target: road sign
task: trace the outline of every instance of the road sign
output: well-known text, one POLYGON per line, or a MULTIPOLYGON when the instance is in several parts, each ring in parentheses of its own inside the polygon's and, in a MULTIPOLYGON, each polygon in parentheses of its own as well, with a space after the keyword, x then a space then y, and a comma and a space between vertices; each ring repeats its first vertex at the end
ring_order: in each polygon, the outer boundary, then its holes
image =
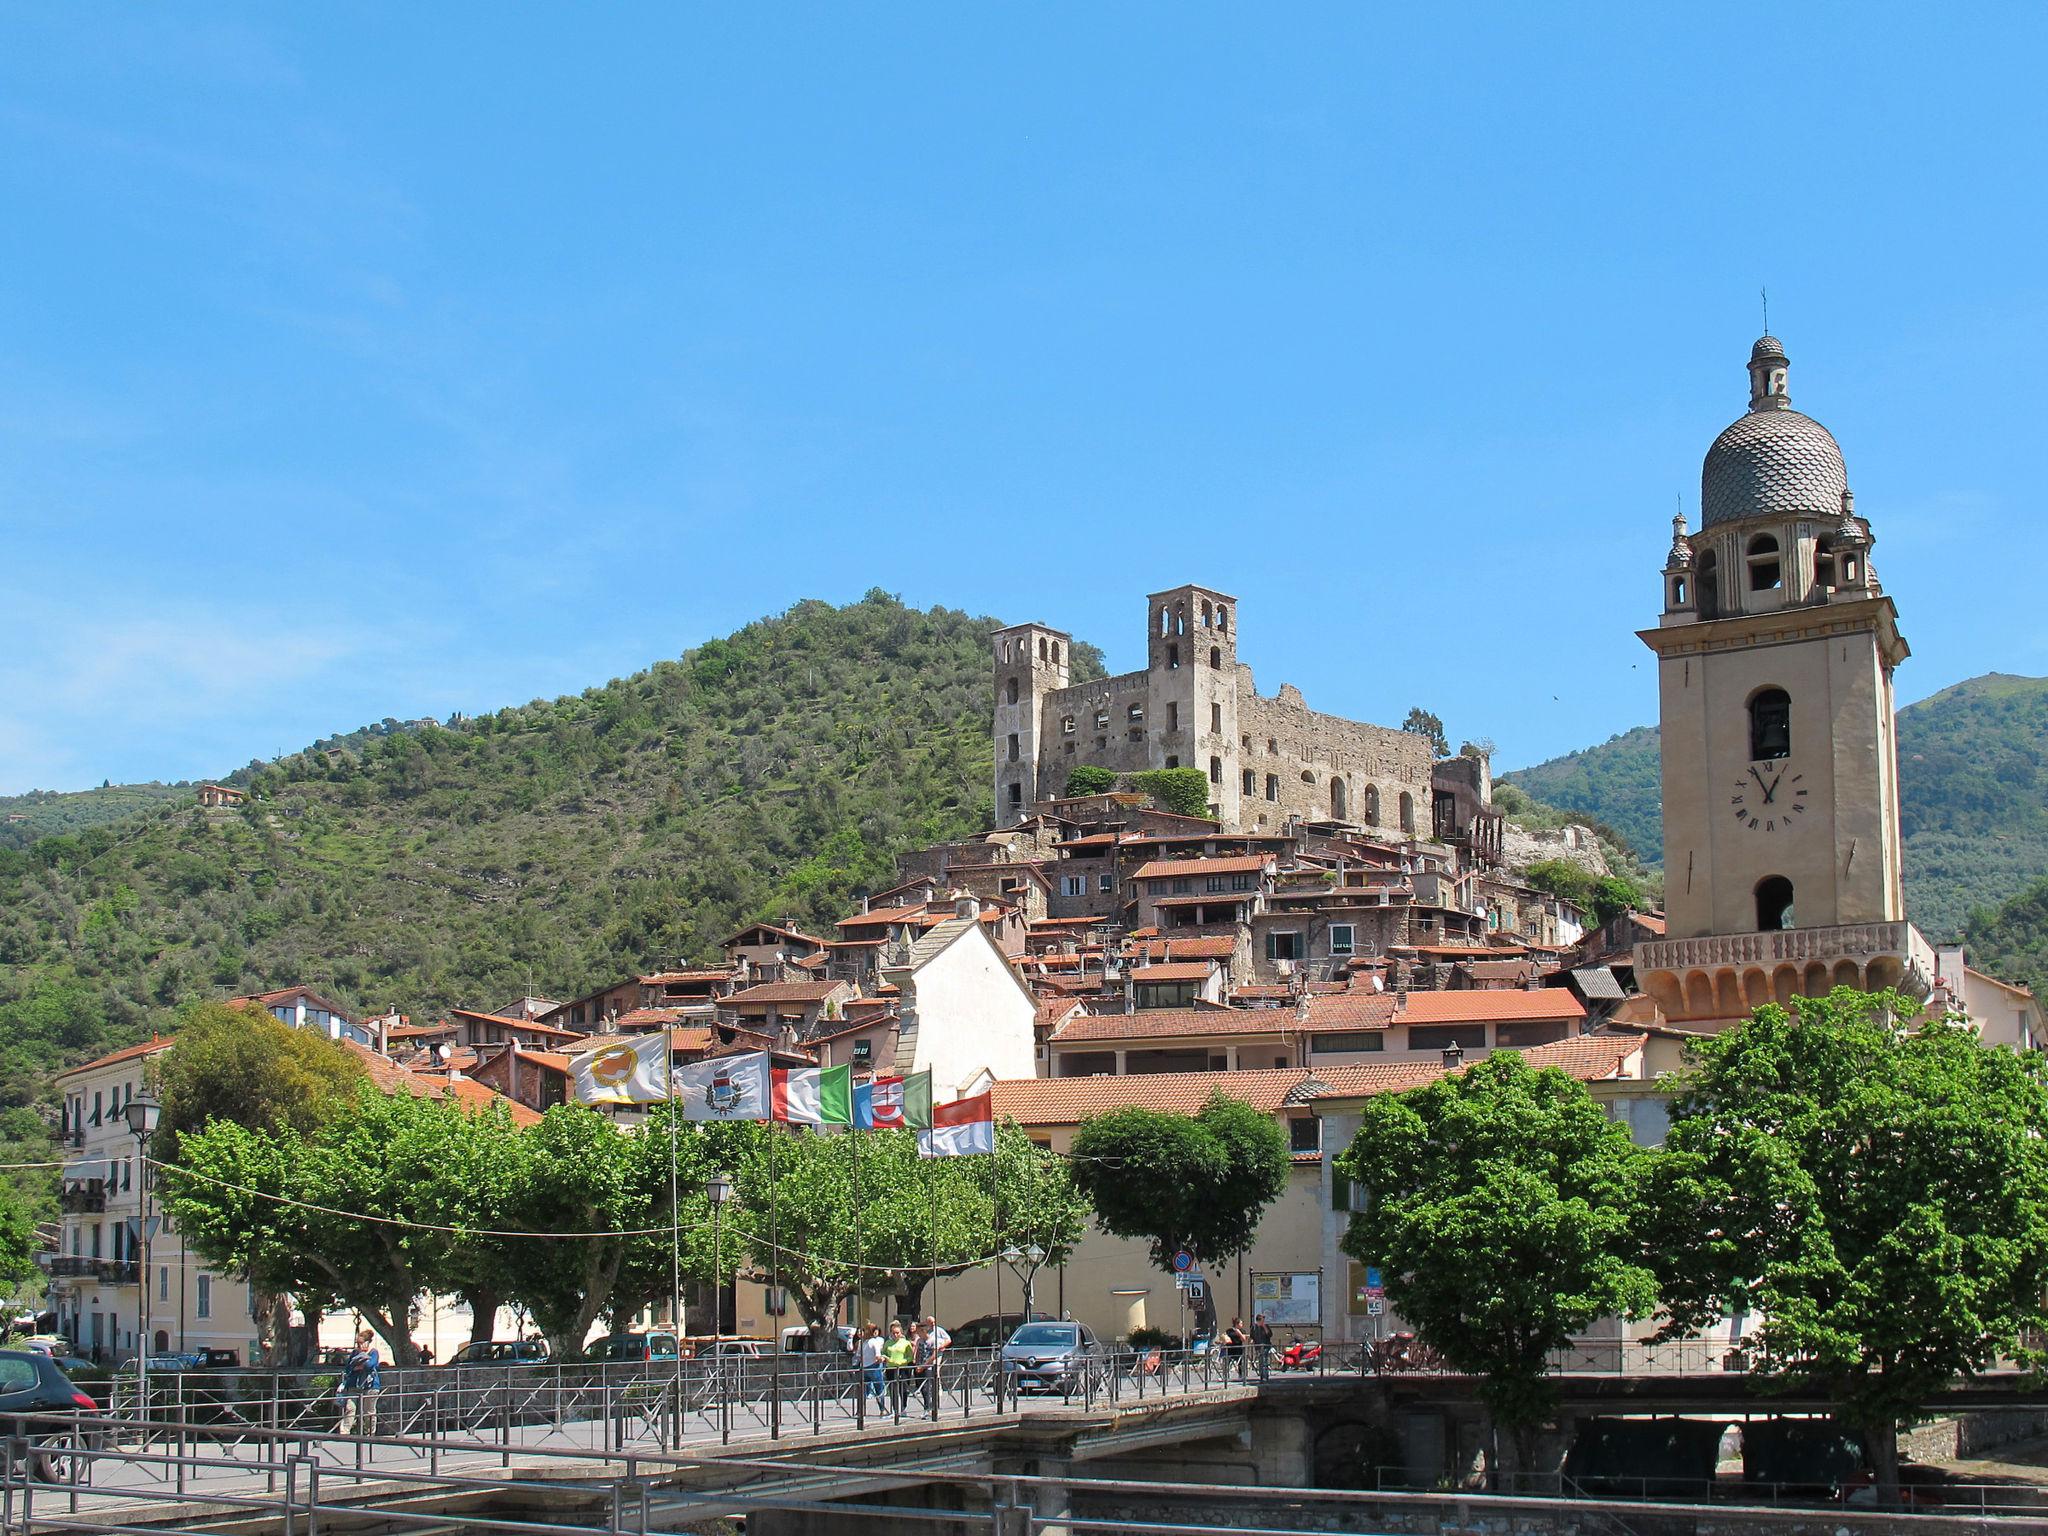
POLYGON ((1184 1292, 1200 1292, 1204 1286, 1204 1281, 1199 1275, 1191 1273, 1179 1273, 1174 1276, 1177 1287, 1184 1292))
POLYGON ((1367 1266, 1365 1270, 1365 1285, 1368 1290, 1379 1291, 1383 1289, 1382 1271, 1377 1266, 1367 1266))
POLYGON ((1187 1250, 1183 1249, 1175 1252, 1171 1261, 1173 1269, 1176 1274, 1184 1274, 1193 1269, 1195 1261, 1193 1255, 1187 1250))
POLYGON ((1384 1300, 1378 1297, 1371 1297, 1366 1304, 1366 1315, 1374 1317, 1381 1316, 1384 1312, 1384 1300))

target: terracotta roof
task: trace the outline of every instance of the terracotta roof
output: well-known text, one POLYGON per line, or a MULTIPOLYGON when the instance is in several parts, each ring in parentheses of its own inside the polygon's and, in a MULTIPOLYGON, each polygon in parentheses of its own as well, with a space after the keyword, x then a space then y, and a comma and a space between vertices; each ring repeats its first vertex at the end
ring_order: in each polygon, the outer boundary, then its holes
POLYGON ((1477 960, 1468 962, 1459 968, 1476 980, 1506 979, 1520 980, 1537 973, 1538 968, 1533 961, 1525 959, 1508 959, 1504 960, 1477 960))
POLYGON ((1176 895, 1150 898, 1155 906, 1190 906, 1245 903, 1256 900, 1259 893, 1255 891, 1176 895))
POLYGON ((579 1034, 577 1030, 544 1024, 526 1018, 497 1015, 474 1010, 449 1009, 451 1017, 492 1024, 507 1026, 515 1030, 531 1034, 551 1035, 559 1039, 568 1040, 578 1038, 579 1034))
POLYGON ((1660 935, 1666 934, 1666 920, 1662 915, 1638 913, 1631 914, 1634 921, 1650 932, 1660 935))
POLYGON ((774 933, 786 938, 791 938, 814 945, 824 945, 827 941, 819 937, 771 923, 758 923, 749 925, 723 941, 723 945, 731 945, 750 934, 759 932, 774 933))
POLYGON ((1072 849, 1086 847, 1098 847, 1112 845, 1117 842, 1117 833, 1095 833, 1064 841, 1058 845, 1062 849, 1072 849))
POLYGON ((877 909, 840 920, 835 925, 842 929, 866 926, 883 925, 913 922, 923 917, 927 911, 926 905, 921 903, 916 905, 877 909))
POLYGON ((734 993, 721 1000, 724 1005, 788 1002, 821 1002, 835 992, 847 988, 847 983, 835 981, 766 982, 734 993))
POLYGON ((1195 981, 1205 981, 1215 973, 1216 968, 1212 962, 1196 961, 1192 962, 1166 963, 1134 967, 1130 975, 1134 983, 1149 984, 1195 981))
POLYGON ((1229 959, 1236 953, 1236 940, 1231 934, 1185 938, 1171 938, 1142 942, 1139 953, 1148 961, 1163 956, 1166 960, 1229 959))
POLYGON ((1040 1028, 1051 1028, 1079 1010, 1082 1005, 1070 994, 1039 998, 1034 1025, 1040 1028))
POLYGON ((733 968, 723 968, 669 971, 643 975, 637 978, 641 984, 665 984, 687 982, 724 980, 732 978, 735 973, 733 968))
POLYGON ((1363 989, 1352 989, 1335 993, 1313 994, 1308 998, 1305 1025, 1309 1030, 1330 1030, 1385 1029, 1395 1020, 1395 1000, 1391 994, 1363 989))
POLYGON ((568 1072, 571 1056, 565 1053, 523 1050, 515 1047, 514 1054, 517 1059, 534 1063, 547 1069, 564 1072, 568 1072))
POLYGON ((454 1025, 445 1022, 434 1025, 417 1025, 405 1024, 389 1026, 386 1032, 387 1039, 396 1042, 452 1033, 456 1029, 454 1025))
POLYGON ((1208 1009, 1186 1008, 1143 1009, 1128 1013, 1083 1014, 1065 1021, 1052 1035, 1053 1043, 1063 1045, 1082 1042, 1233 1035, 1273 1035, 1290 1031, 1296 1027, 1292 1014, 1284 1010, 1246 1010, 1217 1007, 1208 1009))
POLYGON ((66 1069, 54 1075, 59 1079, 152 1054, 167 1048, 173 1043, 172 1038, 152 1034, 151 1038, 147 1041, 121 1048, 78 1066, 66 1069))
POLYGON ((523 1128, 538 1124, 542 1117, 540 1113, 470 1078, 461 1077, 449 1080, 444 1091, 446 1096, 469 1109, 484 1109, 495 1105, 503 1107, 514 1127, 523 1128))
POLYGON ((1193 1115, 1218 1091, 1268 1112, 1279 1110, 1289 1090, 1307 1075, 1300 1068, 1228 1072, 1171 1073, 1065 1078, 1000 1080, 993 1084, 993 1107, 997 1118, 1010 1118, 1025 1126, 1070 1125, 1096 1114, 1132 1105, 1193 1115))
POLYGON ((1585 1008, 1573 994, 1562 988, 1532 989, 1409 992, 1398 1017, 1399 1022, 1414 1024, 1455 1023, 1507 1020, 1580 1020, 1586 1016, 1585 1008))
POLYGON ((1525 1063, 1535 1068, 1559 1067, 1581 1082, 1617 1077, 1623 1065, 1647 1043, 1647 1035, 1632 1031, 1585 1035, 1519 1051, 1525 1063))
POLYGON ((1360 1096, 1387 1092, 1398 1092, 1423 1085, 1444 1074, 1440 1061, 1424 1059, 1416 1061, 1318 1065, 1302 1075, 1302 1080, 1290 1097, 1294 1103, 1307 1103, 1319 1098, 1360 1096))
POLYGON ((1111 919, 1091 916, 1078 916, 1074 917, 1050 917, 1033 921, 1028 926, 1032 930, 1070 926, 1090 926, 1108 923, 1111 919))
POLYGON ((324 1010, 348 1018, 353 1018, 339 1005, 308 986, 293 986, 260 994, 239 996, 229 999, 229 1003, 253 1003, 267 1008, 272 1004, 303 998, 321 1006, 324 1010))
POLYGON ((1245 855, 1243 856, 1152 861, 1141 866, 1131 878, 1142 880, 1158 878, 1239 873, 1256 873, 1265 870, 1272 861, 1271 855, 1245 855))

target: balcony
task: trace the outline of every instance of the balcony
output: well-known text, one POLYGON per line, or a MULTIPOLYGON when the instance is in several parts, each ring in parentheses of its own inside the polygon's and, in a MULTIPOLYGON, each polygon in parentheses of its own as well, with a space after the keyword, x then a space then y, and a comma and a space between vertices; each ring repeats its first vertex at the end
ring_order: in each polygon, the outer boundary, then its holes
POLYGON ((95 1272, 96 1260, 76 1255, 57 1255, 50 1262, 50 1273, 57 1278, 69 1278, 91 1277, 95 1272))
POLYGON ((1823 994, 1838 984, 1871 990, 1893 986, 1913 997, 1926 997, 1937 971, 1933 949, 1908 921, 1812 927, 1649 941, 1635 946, 1634 963, 1638 986, 1655 999, 1668 1017, 1679 1019, 1724 1019, 1742 1016, 1763 1003, 1823 994))
POLYGON ((119 1285, 130 1285, 139 1283, 139 1261, 134 1259, 107 1259, 103 1258, 91 1261, 95 1275, 103 1283, 119 1285))
POLYGON ((97 1213, 106 1210, 106 1185, 104 1180, 99 1178, 64 1180, 60 1194, 60 1210, 69 1213, 97 1213))

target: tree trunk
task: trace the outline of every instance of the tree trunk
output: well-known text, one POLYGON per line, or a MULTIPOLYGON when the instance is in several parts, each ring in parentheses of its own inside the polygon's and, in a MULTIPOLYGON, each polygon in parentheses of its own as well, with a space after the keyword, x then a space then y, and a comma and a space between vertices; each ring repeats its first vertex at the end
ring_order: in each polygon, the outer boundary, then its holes
POLYGON ((494 1289, 480 1287, 462 1292, 464 1303, 470 1308, 472 1316, 471 1342, 487 1342, 493 1337, 496 1314, 502 1301, 502 1295, 494 1289))
POLYGON ((923 1292, 930 1278, 928 1274, 922 1278, 912 1279, 906 1275, 900 1288, 896 1293, 897 1316, 921 1316, 920 1308, 923 1292))
POLYGON ((1875 1475, 1878 1501, 1881 1507, 1897 1508, 1900 1494, 1897 1420, 1889 1417, 1864 1427, 1863 1434, 1875 1475))

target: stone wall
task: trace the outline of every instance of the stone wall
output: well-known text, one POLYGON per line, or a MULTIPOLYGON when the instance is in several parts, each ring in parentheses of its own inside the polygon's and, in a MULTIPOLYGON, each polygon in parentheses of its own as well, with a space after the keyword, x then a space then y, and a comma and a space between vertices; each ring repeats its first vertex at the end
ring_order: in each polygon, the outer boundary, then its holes
POLYGON ((1341 819, 1425 837, 1430 833, 1433 751, 1427 739, 1410 732, 1347 720, 1312 710, 1294 686, 1284 684, 1274 698, 1257 695, 1250 667, 1238 667, 1239 752, 1224 788, 1239 790, 1239 825, 1248 830, 1278 830, 1291 815, 1311 820, 1341 819), (1242 773, 1253 773, 1255 794, 1242 797, 1242 773), (1408 825, 1402 825, 1402 795, 1408 796, 1408 825), (1333 780, 1342 785, 1342 798, 1333 798, 1333 780), (1267 799, 1269 777, 1275 798, 1267 799))
POLYGON ((1512 872, 1525 871, 1531 864, 1551 860, 1562 860, 1577 864, 1597 878, 1613 873, 1596 837, 1588 827, 1573 825, 1550 831, 1531 831, 1510 822, 1504 826, 1502 859, 1505 867, 1512 872))

